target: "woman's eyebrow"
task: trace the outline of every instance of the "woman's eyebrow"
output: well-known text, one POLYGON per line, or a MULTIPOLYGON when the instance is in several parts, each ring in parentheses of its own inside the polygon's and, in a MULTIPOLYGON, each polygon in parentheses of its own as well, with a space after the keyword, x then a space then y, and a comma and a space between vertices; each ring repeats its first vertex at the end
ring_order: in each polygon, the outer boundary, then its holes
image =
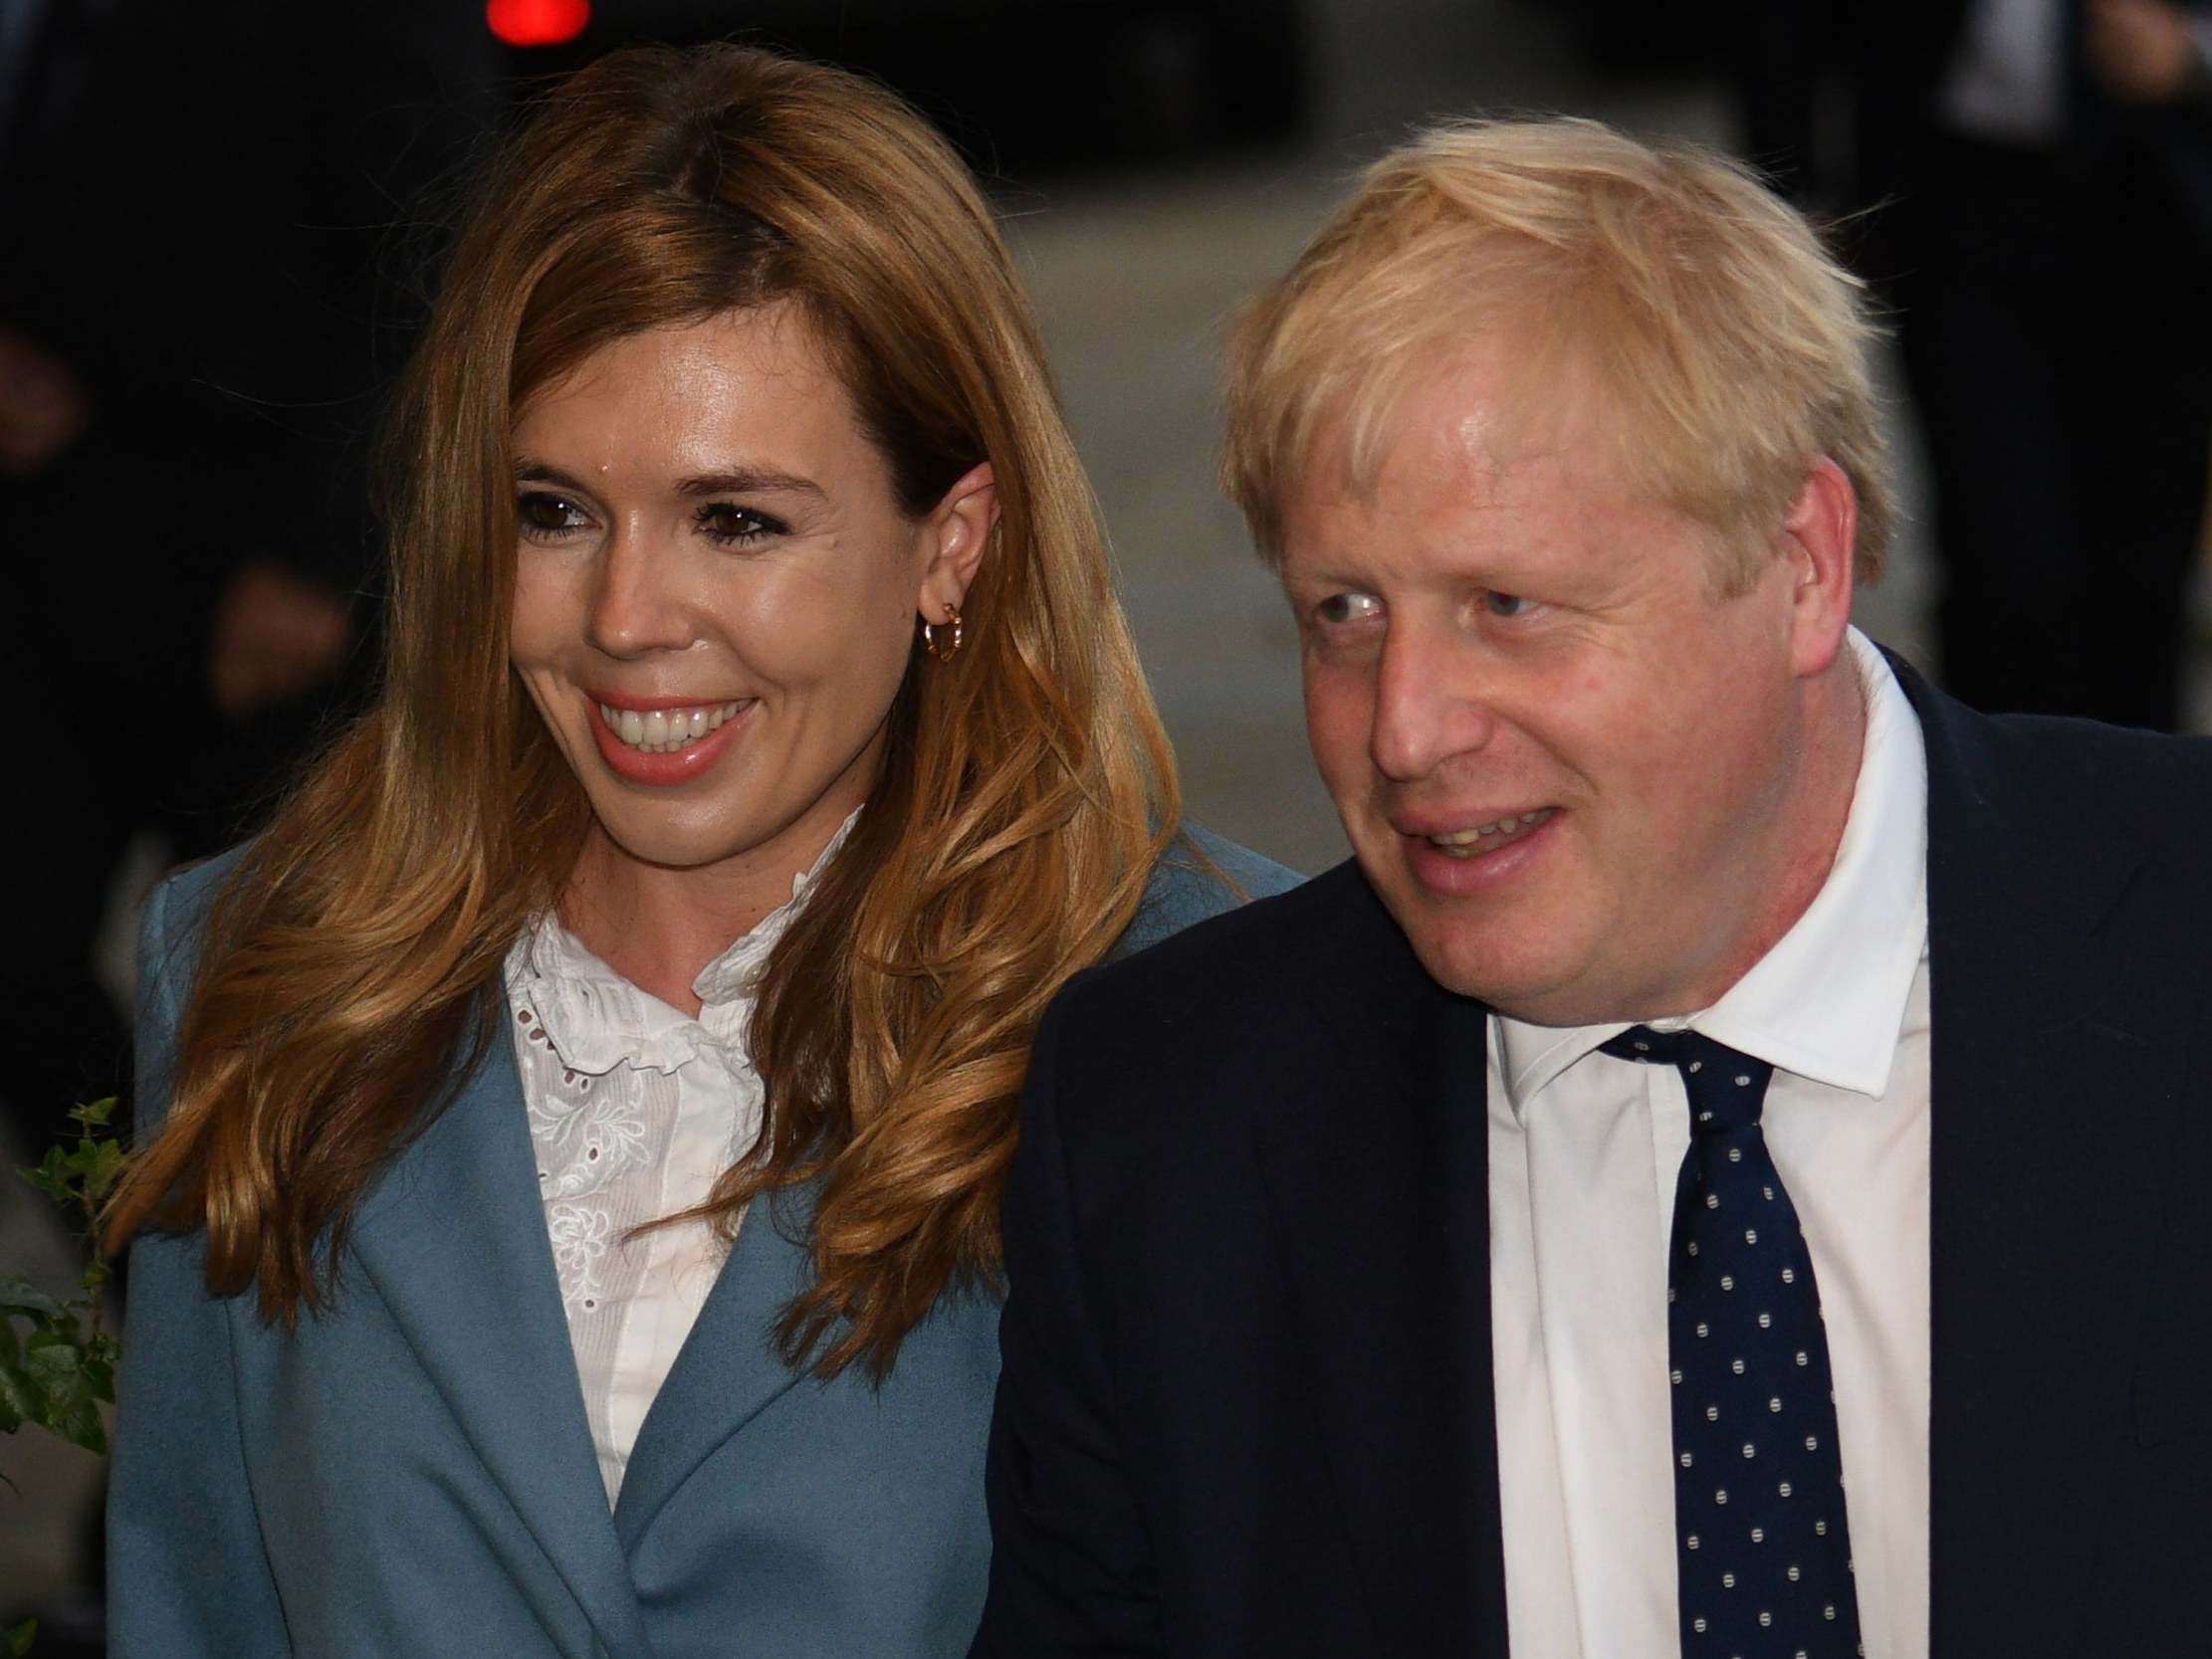
POLYGON ((515 464, 515 479, 518 484, 543 483, 581 493, 587 491, 585 486, 562 471, 527 457, 517 457, 515 464))
MULTIPOLYGON (((809 479, 766 466, 741 465, 679 480, 674 488, 677 494, 690 499, 728 494, 787 493, 826 498, 826 491, 809 479)), ((561 470, 528 457, 517 457, 514 475, 518 484, 545 484, 581 493, 589 493, 589 487, 561 470)))
POLYGON ((677 493, 686 497, 701 497, 727 494, 791 493, 822 497, 826 494, 817 484, 803 477, 765 467, 743 465, 685 479, 676 484, 677 493))

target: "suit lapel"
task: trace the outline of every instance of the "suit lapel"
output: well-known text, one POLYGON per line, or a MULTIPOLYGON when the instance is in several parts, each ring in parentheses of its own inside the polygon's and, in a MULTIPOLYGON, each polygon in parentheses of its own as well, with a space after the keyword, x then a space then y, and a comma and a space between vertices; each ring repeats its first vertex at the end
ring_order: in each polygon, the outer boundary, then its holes
MULTIPOLYGON (((615 1528, 624 1552, 629 1551, 672 1495, 712 1453, 779 1395, 800 1384, 805 1372, 792 1370, 774 1349, 773 1329, 782 1307, 809 1282, 808 1249, 814 1191, 808 1186, 755 1201, 697 1319, 646 1417, 627 1468, 615 1513, 615 1528)), ((806 1377, 807 1388, 823 1385, 806 1377)))
POLYGON ((411 1144, 361 1210, 350 1250, 489 1473, 567 1585, 609 1654, 626 1657, 650 1652, 600 1480, 535 1176, 535 1158, 515 1059, 503 1034, 458 1096, 411 1144))
POLYGON ((1317 930, 1309 962, 1289 976, 1317 989, 1299 1039, 1311 1048, 1298 1069, 1311 1086, 1271 1105, 1256 1126, 1260 1163, 1321 1408, 1318 1426, 1384 1651, 1413 1656, 1451 1651, 1503 1659, 1506 1643, 1491 1362, 1483 1010, 1433 982, 1367 885, 1349 865, 1319 879, 1341 887, 1336 930, 1317 930))
POLYGON ((2070 1653, 2125 1412, 2181 1087, 2182 1033, 2198 1020, 2198 946, 2179 932, 2192 907, 2142 902, 2128 888, 2142 857, 2108 798, 2068 767, 2070 752, 1963 711, 1904 675, 1927 736, 1930 781, 1931 1191, 1931 1649, 1989 1651, 2040 1659, 2070 1653))

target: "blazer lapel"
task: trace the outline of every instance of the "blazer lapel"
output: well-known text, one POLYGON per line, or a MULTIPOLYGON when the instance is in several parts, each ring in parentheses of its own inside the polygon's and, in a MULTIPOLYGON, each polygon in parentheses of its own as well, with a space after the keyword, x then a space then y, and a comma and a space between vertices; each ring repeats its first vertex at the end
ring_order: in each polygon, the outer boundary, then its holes
POLYGON ((1412 1656, 1448 1651, 1504 1659, 1506 1642, 1491 1360, 1483 1008, 1438 987, 1352 865, 1318 879, 1342 886, 1341 927, 1316 935, 1300 979, 1317 990, 1311 1018, 1298 1024, 1308 1089, 1271 1105, 1256 1125, 1260 1161, 1322 1410, 1318 1427, 1385 1650, 1412 1656))
POLYGON ((774 1348, 773 1329, 782 1307, 806 1284, 813 1192, 809 1186, 756 1201, 743 1222, 728 1257, 645 1419, 624 1476, 613 1522, 623 1551, 628 1552, 676 1490, 718 1448, 774 1399, 795 1385, 823 1386, 785 1364, 774 1348))
POLYGON ((2182 1083, 2183 1034, 2197 1021, 2200 944, 2180 933, 2193 907, 2133 900, 2128 885, 2143 857, 2094 781, 2065 770, 2068 753, 1937 699, 1906 673, 1928 743, 1931 1015, 1931 1648, 2044 1658, 2070 1653, 2126 1408, 2182 1083))
POLYGON ((350 1250, 464 1431, 485 1468, 567 1585, 610 1655, 646 1656, 650 1651, 598 1471, 538 1189, 527 1113, 514 1059, 502 1034, 462 1091, 400 1156, 358 1217, 350 1250))

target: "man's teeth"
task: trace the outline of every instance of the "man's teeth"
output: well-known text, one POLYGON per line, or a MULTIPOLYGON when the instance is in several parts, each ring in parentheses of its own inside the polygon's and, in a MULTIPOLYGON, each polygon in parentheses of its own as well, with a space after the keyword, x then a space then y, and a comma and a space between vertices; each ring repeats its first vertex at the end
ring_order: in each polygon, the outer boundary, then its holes
POLYGON ((644 712, 597 705, 606 726, 626 745, 651 753, 676 752, 702 739, 744 709, 751 700, 741 700, 718 705, 644 712))
POLYGON ((1503 844, 1509 839, 1534 829, 1555 815, 1556 808, 1543 808, 1528 813, 1503 817, 1493 822, 1466 829, 1430 836, 1429 841, 1455 858, 1466 858, 1503 844))

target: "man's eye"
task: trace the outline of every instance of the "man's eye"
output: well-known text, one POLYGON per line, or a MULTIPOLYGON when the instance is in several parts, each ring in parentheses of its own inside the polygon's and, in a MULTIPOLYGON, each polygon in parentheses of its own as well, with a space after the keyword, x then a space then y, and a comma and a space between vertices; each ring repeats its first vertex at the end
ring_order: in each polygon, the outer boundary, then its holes
POLYGON ((584 510, 568 499, 548 493, 532 492, 518 498, 517 509, 519 526, 524 536, 541 539, 554 537, 583 526, 590 520, 584 510))
POLYGON ((1533 606, 1533 601, 1519 595, 1487 590, 1483 596, 1484 607, 1491 615, 1503 618, 1517 617, 1526 613, 1533 606))
POLYGON ((1316 605, 1316 614, 1323 623, 1334 626, 1357 622, 1381 613, 1381 603, 1371 595, 1357 592, 1333 594, 1316 605))
POLYGON ((765 514, 731 503, 709 503, 700 507, 696 517, 699 529, 712 540, 725 545, 749 543, 787 532, 787 526, 765 514))

